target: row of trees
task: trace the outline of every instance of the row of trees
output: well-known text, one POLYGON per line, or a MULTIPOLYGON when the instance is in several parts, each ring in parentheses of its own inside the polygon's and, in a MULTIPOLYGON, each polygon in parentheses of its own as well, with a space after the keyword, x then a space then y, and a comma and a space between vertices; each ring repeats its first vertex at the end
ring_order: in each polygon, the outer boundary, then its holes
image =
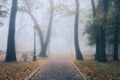
MULTIPOLYGON (((44 42, 43 34, 38 23, 36 19, 32 13, 32 6, 30 5, 28 0, 27 0, 22 1, 26 4, 24 4, 25 7, 23 8, 22 6, 22 11, 25 12, 30 16, 34 23, 34 30, 35 28, 38 33, 40 38, 41 48, 40 56, 42 57, 46 57, 47 56, 46 53, 47 48, 49 43, 52 26, 53 16, 53 0, 50 0, 49 4, 50 2, 50 10, 51 8, 50 12, 50 16, 48 28, 46 40, 44 42)), ((10 16, 9 26, 8 39, 7 50, 6 57, 5 61, 7 62, 16 61, 16 56, 15 41, 15 28, 16 16, 17 12, 18 8, 17 10, 18 6, 17 7, 18 3, 18 0, 12 0, 12 6, 10 16)))
MULTIPOLYGON (((26 13, 30 16, 34 23, 34 27, 32 28, 36 29, 36 30, 38 34, 40 39, 41 49, 40 55, 41 57, 45 57, 47 56, 46 54, 47 48, 50 40, 52 25, 53 21, 54 7, 53 9, 54 5, 53 6, 54 1, 53 0, 49 0, 50 6, 50 15, 48 27, 47 33, 46 40, 44 40, 44 37, 40 27, 37 20, 36 19, 32 13, 32 7, 34 7, 30 5, 28 0, 23 0, 24 6, 23 5, 20 9, 20 11, 22 11, 26 13)), ((16 24, 15 26, 16 19, 18 8, 18 0, 12 0, 12 4, 10 16, 9 26, 8 37, 7 50, 6 57, 5 61, 7 62, 16 61, 16 56, 15 41, 15 30, 16 24)), ((79 17, 79 0, 75 0, 76 6, 75 21, 75 32, 74 30, 75 34, 74 36, 75 45, 76 55, 76 59, 78 59, 83 60, 83 59, 79 46, 78 33, 79 17)))
POLYGON ((119 57, 118 53, 119 47, 119 43, 120 39, 119 38, 120 30, 119 25, 120 27, 120 10, 119 12, 120 6, 120 1, 118 0, 99 0, 98 6, 96 8, 95 5, 94 0, 91 0, 92 4, 93 12, 93 20, 88 23, 86 29, 85 34, 86 32, 89 36, 88 38, 89 40, 89 44, 92 45, 96 45, 96 50, 95 59, 98 61, 102 62, 106 62, 107 60, 106 53, 106 49, 107 45, 113 45, 113 59, 114 61, 118 61, 118 57, 119 57))
MULTIPOLYGON (((114 60, 117 61, 118 61, 118 54, 119 36, 119 23, 120 11, 119 13, 120 5, 120 1, 118 0, 98 0, 98 5, 99 6, 95 7, 95 3, 94 0, 91 0, 93 11, 93 20, 91 21, 90 22, 86 28, 85 34, 86 32, 89 36, 89 43, 92 45, 96 45, 96 52, 95 59, 98 61, 102 62, 106 62, 107 61, 106 54, 106 43, 113 44, 114 48, 114 60)), ((30 16, 33 21, 34 25, 33 29, 37 29, 36 30, 39 36, 40 40, 41 51, 40 54, 41 57, 45 57, 47 56, 46 53, 48 45, 50 40, 51 32, 53 21, 53 15, 55 10, 54 9, 54 2, 53 0, 49 0, 50 6, 50 14, 48 27, 47 32, 46 40, 44 40, 44 38, 43 33, 37 20, 34 16, 32 12, 33 6, 31 5, 30 4, 28 0, 23 0, 24 5, 20 8, 20 11, 22 11, 26 13, 30 16)), ((6 61, 8 62, 12 61, 16 61, 16 57, 15 40, 15 28, 16 14, 18 9, 17 4, 18 6, 18 0, 12 0, 12 6, 10 16, 9 26, 8 39, 6 61)), ((83 60, 83 57, 81 53, 79 45, 79 41, 78 36, 79 36, 78 32, 79 22, 79 0, 75 0, 76 6, 75 16, 74 31, 74 39, 76 55, 76 59, 83 60)))

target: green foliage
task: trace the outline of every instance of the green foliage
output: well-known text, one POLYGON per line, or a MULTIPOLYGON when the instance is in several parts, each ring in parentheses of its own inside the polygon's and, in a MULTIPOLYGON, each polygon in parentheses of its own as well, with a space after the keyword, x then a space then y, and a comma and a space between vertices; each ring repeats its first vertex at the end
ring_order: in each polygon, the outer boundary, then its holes
POLYGON ((27 4, 28 4, 29 7, 31 11, 33 10, 40 9, 40 7, 44 5, 43 4, 41 1, 37 0, 20 0, 19 3, 20 4, 22 4, 18 6, 18 11, 21 12, 28 12, 29 8, 28 10, 27 4), (38 4, 40 5, 35 5, 38 4), (26 3, 26 2, 27 2, 27 3, 26 3))
MULTIPOLYGON (((8 10, 6 6, 5 5, 6 0, 0 0, 0 18, 3 18, 7 16, 8 14, 8 10)), ((0 26, 4 25, 2 24, 4 23, 0 21, 0 26)))
POLYGON ((120 8, 120 0, 112 0, 116 3, 114 4, 120 8))
MULTIPOLYGON (((113 42, 113 35, 115 31, 116 28, 115 28, 117 20, 116 19, 117 16, 118 18, 120 15, 118 16, 117 15, 118 11, 119 13, 120 4, 120 0, 114 0, 115 2, 116 7, 115 5, 115 7, 111 5, 109 6, 109 10, 107 18, 107 22, 105 27, 106 29, 106 40, 108 41, 105 41, 109 44, 112 44, 113 42)), ((103 24, 103 14, 102 9, 99 5, 101 4, 99 4, 97 8, 97 17, 94 19, 88 22, 86 26, 84 34, 87 34, 88 36, 88 40, 89 40, 88 44, 92 46, 95 45, 96 42, 95 41, 96 38, 94 37, 96 37, 97 29, 99 29, 99 26, 100 28, 103 24)), ((117 26, 120 26, 120 20, 119 23, 117 26)), ((119 35, 120 33, 120 32, 118 33, 119 35)))
POLYGON ((103 16, 104 15, 101 14, 97 15, 98 16, 94 19, 89 21, 86 26, 84 34, 87 34, 88 36, 88 41, 89 39, 88 44, 88 45, 92 46, 95 45, 95 40, 96 42, 95 38, 96 40, 96 35, 98 31, 98 30, 102 25, 103 21, 102 23, 103 17, 103 16))
POLYGON ((92 46, 93 45, 95 44, 95 40, 96 32, 96 27, 94 23, 91 22, 93 21, 89 21, 86 26, 84 34, 88 34, 88 38, 89 40, 88 44, 92 46))
POLYGON ((0 17, 6 17, 8 13, 6 10, 0 10, 0 17))

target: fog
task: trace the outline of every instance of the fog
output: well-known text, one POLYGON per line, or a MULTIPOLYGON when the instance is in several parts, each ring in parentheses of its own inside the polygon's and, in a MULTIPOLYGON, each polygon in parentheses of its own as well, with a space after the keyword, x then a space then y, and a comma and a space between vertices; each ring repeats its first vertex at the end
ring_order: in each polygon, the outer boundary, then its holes
MULTIPOLYGON (((54 16, 53 23, 52 32, 50 42, 48 49, 49 52, 52 53, 74 53, 74 17, 75 19, 74 14, 70 13, 65 10, 61 10, 63 11, 58 11, 54 12, 54 16)), ((23 12, 19 12, 19 10, 17 14, 16 29, 16 50, 19 51, 33 51, 34 41, 33 27, 34 25, 29 15, 23 12)), ((85 51, 94 51, 94 47, 89 46, 87 43, 87 35, 83 35, 84 29, 86 24, 88 20, 92 18, 92 11, 91 0, 80 0, 80 8, 79 33, 79 43, 81 50, 84 54, 85 51)), ((49 20, 49 1, 47 0, 41 0, 40 3, 36 3, 38 4, 36 5, 40 7, 32 10, 34 11, 32 12, 39 23, 40 27, 44 33, 44 38, 46 37, 46 33, 49 20)), ((0 50, 2 50, 6 51, 7 43, 8 28, 9 22, 9 14, 8 17, 5 19, 0 19, 4 21, 4 26, 0 27, 0 50)), ((68 10, 74 11, 75 7, 75 1, 73 0, 54 0, 54 4, 55 8, 57 6, 65 5, 70 9, 68 10)), ((40 47, 39 38, 37 35, 37 51, 40 51, 40 47)), ((9 10, 10 8, 12 6, 9 6, 9 10)), ((10 5, 11 3, 12 2, 8 3, 10 5)), ((21 5, 19 2, 19 6, 21 5)))

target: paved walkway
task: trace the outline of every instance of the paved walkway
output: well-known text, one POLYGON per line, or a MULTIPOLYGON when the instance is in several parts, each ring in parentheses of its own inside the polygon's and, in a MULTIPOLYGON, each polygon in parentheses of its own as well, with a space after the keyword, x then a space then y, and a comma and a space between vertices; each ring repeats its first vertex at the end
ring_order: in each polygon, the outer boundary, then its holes
POLYGON ((41 72, 36 75, 33 79, 34 80, 81 80, 80 77, 80 76, 74 67, 70 60, 61 58, 57 59, 52 59, 48 60, 48 63, 47 64, 41 72))

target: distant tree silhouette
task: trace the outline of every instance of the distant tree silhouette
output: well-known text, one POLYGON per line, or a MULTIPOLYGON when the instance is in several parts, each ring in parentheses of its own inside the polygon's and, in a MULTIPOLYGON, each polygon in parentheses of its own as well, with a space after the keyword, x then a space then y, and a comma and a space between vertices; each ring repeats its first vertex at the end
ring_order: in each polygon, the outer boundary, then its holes
POLYGON ((53 20, 53 13, 54 9, 53 6, 54 0, 49 0, 50 4, 50 15, 48 27, 47 32, 46 40, 44 40, 43 32, 42 31, 36 19, 32 13, 31 7, 28 1, 29 0, 25 0, 26 6, 27 6, 27 10, 24 10, 24 12, 27 12, 33 21, 35 26, 34 26, 38 33, 40 40, 41 51, 40 52, 40 57, 47 57, 47 54, 46 53, 50 39, 52 26, 53 20))
MULTIPOLYGON (((42 31, 38 23, 38 22, 35 17, 32 13, 31 7, 28 1, 29 0, 25 0, 25 3, 27 7, 27 10, 25 10, 26 14, 27 12, 29 16, 30 16, 34 23, 34 27, 38 33, 40 40, 40 42, 41 50, 45 49, 44 48, 44 39, 42 31)), ((46 57, 46 53, 45 52, 44 57, 46 57)))
POLYGON ((54 8, 53 9, 54 5, 54 0, 49 0, 50 6, 50 15, 49 22, 48 26, 46 39, 44 44, 44 48, 41 50, 40 55, 40 56, 44 56, 42 57, 46 56, 46 52, 48 47, 51 35, 52 26, 53 20, 54 8))

